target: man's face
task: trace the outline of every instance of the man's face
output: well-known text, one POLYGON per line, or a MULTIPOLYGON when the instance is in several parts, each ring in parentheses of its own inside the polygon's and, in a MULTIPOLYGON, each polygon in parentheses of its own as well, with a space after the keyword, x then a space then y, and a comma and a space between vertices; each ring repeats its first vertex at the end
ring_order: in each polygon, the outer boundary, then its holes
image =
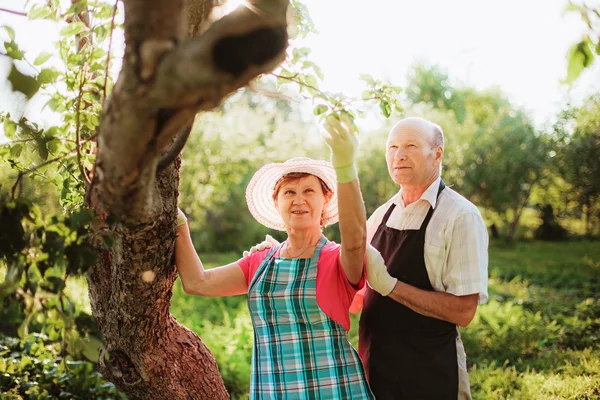
POLYGON ((405 185, 419 186, 428 184, 439 175, 440 168, 443 152, 442 146, 434 146, 434 134, 429 124, 421 123, 401 122, 393 128, 388 137, 386 144, 386 159, 389 173, 396 184, 407 186, 405 185))

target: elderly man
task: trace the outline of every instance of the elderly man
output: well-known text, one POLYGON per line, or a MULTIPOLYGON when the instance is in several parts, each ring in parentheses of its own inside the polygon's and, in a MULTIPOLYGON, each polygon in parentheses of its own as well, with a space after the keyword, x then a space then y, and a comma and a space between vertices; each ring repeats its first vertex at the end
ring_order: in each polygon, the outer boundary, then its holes
POLYGON ((488 236, 485 224, 477 208, 465 198, 445 185, 440 176, 444 149, 443 132, 438 125, 419 118, 408 118, 399 122, 392 128, 386 143, 386 159, 390 177, 402 188, 389 201, 377 209, 368 221, 368 240, 377 251, 368 251, 368 277, 371 288, 366 290, 359 329, 359 352, 367 373, 372 390, 378 400, 405 399, 471 399, 466 363, 466 357, 457 326, 465 327, 471 322, 478 305, 487 301, 488 236))

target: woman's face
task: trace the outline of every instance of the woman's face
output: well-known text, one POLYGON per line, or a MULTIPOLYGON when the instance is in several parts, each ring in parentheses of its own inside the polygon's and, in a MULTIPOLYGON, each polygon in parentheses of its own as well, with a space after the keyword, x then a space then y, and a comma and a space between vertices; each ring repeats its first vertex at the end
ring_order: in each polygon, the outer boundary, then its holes
POLYGON ((293 229, 303 229, 320 228, 321 224, 321 218, 323 210, 328 201, 325 196, 319 179, 315 175, 311 175, 294 180, 282 184, 277 194, 276 205, 281 216, 286 226, 293 229))

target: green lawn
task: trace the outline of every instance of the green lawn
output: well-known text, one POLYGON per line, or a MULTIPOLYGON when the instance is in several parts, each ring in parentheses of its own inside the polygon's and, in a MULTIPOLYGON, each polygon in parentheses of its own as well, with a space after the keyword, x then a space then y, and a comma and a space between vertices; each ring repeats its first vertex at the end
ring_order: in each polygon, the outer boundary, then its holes
MULTIPOLYGON (((490 301, 479 308, 475 319, 462 333, 467 353, 474 399, 600 399, 600 242, 578 241, 565 243, 523 242, 511 245, 493 244, 490 249, 490 301)), ((245 296, 226 298, 202 298, 185 295, 178 281, 174 290, 171 312, 185 325, 198 332, 215 356, 233 399, 247 398, 252 340, 252 326, 247 310, 245 296)), ((209 267, 234 261, 239 254, 201 254, 202 261, 209 267)), ((354 317, 350 337, 356 345, 357 317, 354 317)))

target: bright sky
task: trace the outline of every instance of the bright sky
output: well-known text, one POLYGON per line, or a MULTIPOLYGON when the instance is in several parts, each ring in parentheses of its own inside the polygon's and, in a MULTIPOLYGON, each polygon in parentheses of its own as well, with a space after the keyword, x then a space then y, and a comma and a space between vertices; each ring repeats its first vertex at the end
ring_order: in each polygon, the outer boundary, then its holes
MULTIPOLYGON (((364 73, 388 79, 394 84, 403 86, 409 66, 417 60, 437 64, 448 73, 453 83, 483 88, 497 85, 506 92, 514 103, 525 108, 539 126, 549 120, 571 98, 577 102, 587 94, 600 91, 600 62, 596 62, 594 68, 585 72, 572 89, 560 84, 560 79, 566 75, 566 53, 569 46, 580 39, 584 26, 576 14, 561 15, 567 0, 457 0, 453 1, 435 0, 408 1, 404 0, 305 0, 319 34, 308 39, 305 44, 312 49, 312 60, 322 67, 325 74, 322 89, 357 96, 363 89, 357 75, 364 73)), ((52 49, 51 41, 56 40, 56 28, 40 22, 31 23, 24 18, 0 12, 0 25, 7 24, 17 30, 17 38, 22 48, 34 52, 52 49)), ((0 57, 0 109, 15 108, 15 101, 7 92, 9 85, 3 82, 8 70, 8 62, 0 57)), ((0 0, 0 7, 22 11, 24 0, 0 0)), ((38 108, 40 104, 29 106, 28 113, 38 108)), ((229 0, 234 5, 242 0, 229 0)))

